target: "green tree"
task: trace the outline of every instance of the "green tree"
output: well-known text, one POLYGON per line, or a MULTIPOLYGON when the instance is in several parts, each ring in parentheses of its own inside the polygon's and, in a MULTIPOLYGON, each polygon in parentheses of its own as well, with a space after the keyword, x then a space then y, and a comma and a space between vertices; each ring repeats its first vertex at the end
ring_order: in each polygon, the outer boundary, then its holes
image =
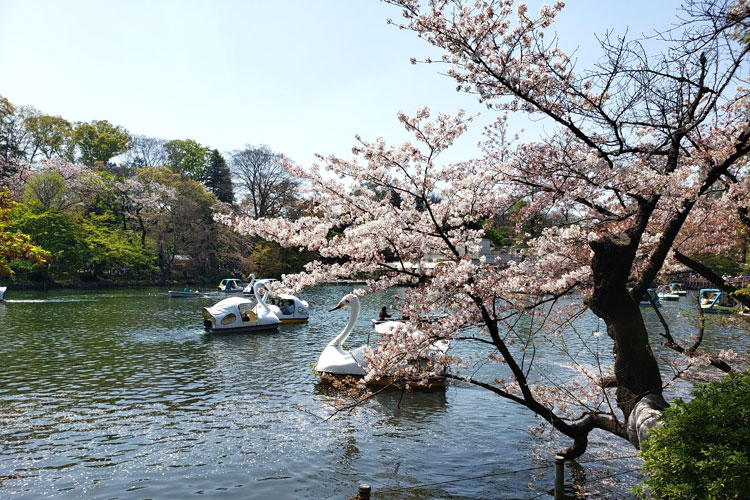
POLYGON ((166 152, 168 166, 175 172, 185 176, 193 180, 200 182, 204 180, 206 172, 210 149, 191 139, 185 140, 171 140, 164 145, 166 152))
POLYGON ((127 130, 122 127, 113 125, 105 120, 95 120, 90 123, 78 123, 73 131, 73 140, 80 154, 80 161, 86 165, 93 166, 98 164, 105 165, 114 157, 127 151, 130 147, 131 137, 127 130))
POLYGON ((11 200, 9 190, 0 187, 0 276, 13 276, 13 272, 10 266, 11 261, 16 260, 23 260, 32 264, 43 265, 50 256, 49 253, 40 247, 32 243, 31 238, 28 234, 15 230, 10 225, 10 212, 16 208, 17 204, 11 200))
POLYGON ((76 271, 86 264, 88 253, 80 223, 70 214, 56 210, 34 210, 26 205, 18 205, 12 213, 10 226, 13 230, 28 234, 33 242, 45 248, 49 253, 48 265, 46 271, 47 277, 62 277, 75 275, 76 271))
POLYGON ((49 250, 49 265, 47 269, 47 277, 54 280, 69 279, 77 279, 81 270, 89 270, 94 278, 101 277, 102 271, 116 267, 143 270, 149 270, 153 267, 154 255, 150 250, 138 244, 138 235, 119 226, 113 214, 109 212, 102 215, 79 212, 67 212, 54 209, 39 210, 40 206, 18 205, 12 214, 11 228, 27 233, 34 242, 42 245, 49 250))
POLYGON ((24 188, 23 197, 24 202, 35 208, 39 211, 56 210, 63 210, 70 207, 73 202, 72 193, 68 188, 65 181, 60 173, 55 171, 44 171, 38 173, 31 177, 24 188))
POLYGON ((219 201, 231 204, 234 202, 234 195, 233 191, 231 173, 224 158, 218 150, 215 149, 210 152, 205 182, 205 186, 213 193, 214 193, 219 201))
POLYGON ((46 158, 61 157, 72 161, 74 152, 73 133, 73 127, 70 122, 61 117, 41 114, 34 114, 25 118, 24 124, 30 135, 30 145, 31 151, 29 157, 29 161, 33 161, 36 155, 40 153, 46 158))
POLYGON ((81 226, 84 237, 84 243, 87 249, 87 263, 93 271, 93 277, 98 278, 104 270, 119 267, 129 269, 149 269, 153 268, 154 256, 150 251, 137 243, 137 236, 116 226, 112 214, 96 215, 91 214, 81 220, 81 226))

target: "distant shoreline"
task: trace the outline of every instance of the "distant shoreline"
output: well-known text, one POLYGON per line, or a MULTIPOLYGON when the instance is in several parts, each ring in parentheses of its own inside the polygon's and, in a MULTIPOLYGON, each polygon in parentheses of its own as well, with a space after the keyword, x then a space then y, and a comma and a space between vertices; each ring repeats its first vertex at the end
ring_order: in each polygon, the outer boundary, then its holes
MULTIPOLYGON (((172 287, 176 290, 181 290, 186 287, 193 289, 200 288, 205 291, 216 290, 220 279, 214 281, 198 281, 187 279, 180 280, 172 279, 164 282, 156 281, 105 281, 70 283, 38 282, 40 283, 26 282, 0 281, 0 285, 8 287, 8 292, 17 291, 49 291, 110 289, 123 288, 147 288, 172 287)), ((337 280, 319 283, 323 285, 366 285, 366 280, 337 280)))

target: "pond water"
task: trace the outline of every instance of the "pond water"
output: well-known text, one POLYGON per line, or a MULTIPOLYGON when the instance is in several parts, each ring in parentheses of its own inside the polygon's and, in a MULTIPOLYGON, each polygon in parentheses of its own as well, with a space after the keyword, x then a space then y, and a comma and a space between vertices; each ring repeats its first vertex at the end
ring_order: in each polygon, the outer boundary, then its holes
MULTIPOLYGON (((480 389, 457 385, 438 392, 385 392, 353 411, 328 419, 343 396, 320 382, 311 370, 322 348, 348 321, 348 309, 327 313, 353 285, 328 285, 306 290, 299 296, 311 302, 311 320, 305 324, 282 326, 277 333, 209 335, 202 328, 201 309, 223 298, 217 293, 205 298, 169 298, 165 289, 29 292, 10 290, 0 308, 0 435, 0 498, 85 498, 118 499, 207 497, 211 498, 342 499, 354 496, 361 481, 372 485, 375 499, 551 498, 553 442, 532 439, 527 429, 539 423, 527 412, 480 389)), ((365 297, 359 324, 347 344, 358 345, 366 341, 370 320, 391 297, 384 293, 365 297)), ((685 315, 689 305, 668 305, 663 311, 677 327, 694 328, 695 319, 685 315)), ((591 466, 588 473, 633 471, 638 465, 591 466)), ((589 315, 581 325, 590 333, 596 329, 596 319, 589 315)), ((706 338, 719 342, 723 337, 711 323, 706 338)), ((623 456, 634 454, 626 442, 617 445, 623 456)), ((655 317, 647 316, 652 327, 658 327, 655 317)), ((601 436, 602 447, 612 439, 601 436)))

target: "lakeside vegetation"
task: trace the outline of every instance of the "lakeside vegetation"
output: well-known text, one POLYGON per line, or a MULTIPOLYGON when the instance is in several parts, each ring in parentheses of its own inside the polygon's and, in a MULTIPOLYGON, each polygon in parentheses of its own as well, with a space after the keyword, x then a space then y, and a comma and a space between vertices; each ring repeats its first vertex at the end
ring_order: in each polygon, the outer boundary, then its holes
POLYGON ((2 236, 0 262, 5 281, 24 287, 85 286, 112 286, 178 282, 213 283, 226 276, 246 276, 252 272, 271 277, 300 270, 314 255, 284 248, 261 239, 241 236, 213 219, 214 211, 231 210, 257 218, 278 215, 294 216, 305 211, 305 202, 298 197, 297 182, 278 164, 281 156, 266 147, 248 147, 225 155, 193 140, 166 140, 133 135, 123 128, 103 120, 73 124, 62 117, 47 115, 31 107, 17 106, 0 96, 0 228, 2 236))
MULTIPOLYGON (((18 106, 0 95, 0 185, 4 194, 0 201, 1 229, 4 238, 25 238, 35 251, 5 251, 0 259, 5 267, 0 273, 8 283, 31 288, 121 286, 184 283, 212 284, 227 276, 246 277, 251 273, 279 279, 283 274, 300 272, 308 262, 320 257, 316 252, 284 247, 258 237, 243 236, 213 218, 215 212, 228 212, 253 218, 283 217, 292 220, 314 213, 314 207, 301 196, 301 181, 285 170, 283 155, 263 146, 250 146, 224 153, 191 139, 168 140, 131 134, 127 129, 104 120, 73 123, 60 116, 50 116, 30 106, 18 106)), ((475 224, 496 247, 523 247, 527 238, 539 235, 543 228, 559 223, 558 217, 530 216, 522 212, 528 203, 520 199, 490 220, 478 220, 475 224)), ((401 203, 397 193, 382 193, 395 204, 401 203)))
MULTIPOLYGON (((638 303, 655 281, 667 279, 676 269, 693 271, 750 307, 748 295, 725 277, 747 271, 749 227, 750 90, 742 82, 750 45, 733 30, 747 30, 750 8, 746 3, 693 13, 697 27, 685 27, 686 43, 676 43, 646 65, 641 65, 642 40, 602 42, 605 65, 577 74, 569 56, 540 42, 563 3, 543 9, 535 21, 528 17, 526 4, 499 13, 489 6, 461 9, 454 18, 432 5, 421 7, 405 0, 391 0, 405 12, 402 26, 445 50, 460 91, 475 93, 494 110, 546 115, 555 127, 542 141, 519 144, 506 139, 508 115, 498 116, 479 159, 444 165, 435 158, 465 132, 469 119, 462 113, 435 116, 426 108, 398 118, 415 141, 393 146, 358 138, 353 160, 328 157, 323 161, 336 176, 301 168, 265 147, 249 147, 224 154, 192 140, 166 140, 137 136, 105 121, 75 124, 3 101, 0 223, 3 251, 0 262, 17 283, 94 284, 215 280, 229 276, 299 274, 287 280, 295 288, 357 276, 376 276, 361 293, 409 286, 398 309, 413 320, 400 325, 367 355, 367 379, 392 376, 396 359, 409 359, 436 341, 474 345, 472 353, 449 360, 455 367, 475 358, 496 366, 502 377, 451 373, 451 378, 491 392, 531 412, 570 441, 562 456, 573 460, 586 453, 592 431, 602 431, 642 449, 660 414, 669 406, 665 362, 678 377, 707 365, 724 372, 747 370, 747 357, 731 348, 712 351, 702 314, 698 332, 672 330, 660 314, 663 333, 648 325, 638 303), (478 240, 485 235, 497 245, 522 247, 523 258, 506 266, 492 265, 479 255, 478 240), (579 317, 592 312, 604 323, 588 336, 577 336, 585 348, 573 352, 563 336, 579 317), (537 342, 550 342, 571 360, 570 367, 537 361, 537 342), (652 342, 660 337, 679 357, 673 362, 656 358, 652 342), (507 33, 506 17, 518 20, 523 37, 507 33), (440 265, 421 265, 437 255, 440 265), (498 47, 505 47, 507 57, 497 59, 498 47)), ((407 382, 429 378, 435 365, 414 363, 396 375, 407 382)), ((362 383, 360 403, 370 396, 362 383)))
POLYGON ((643 469, 648 479, 638 488, 639 498, 668 498, 673 500, 710 499, 737 499, 746 498, 750 482, 750 415, 746 400, 750 384, 750 372, 730 375, 722 381, 699 386, 689 403, 678 398, 664 413, 664 426, 654 429, 647 446, 641 453, 644 459, 643 469))

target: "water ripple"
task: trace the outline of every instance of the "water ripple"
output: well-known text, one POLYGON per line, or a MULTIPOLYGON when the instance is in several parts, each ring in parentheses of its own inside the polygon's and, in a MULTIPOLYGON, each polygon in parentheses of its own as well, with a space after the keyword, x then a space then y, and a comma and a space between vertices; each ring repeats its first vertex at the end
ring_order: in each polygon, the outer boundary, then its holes
MULTIPOLYGON (((0 356, 3 368, 0 378, 0 495, 4 498, 171 498, 198 495, 287 499, 304 498, 345 498, 354 495, 357 483, 366 480, 383 489, 396 486, 412 488, 407 498, 469 498, 516 495, 527 490, 529 484, 548 484, 549 478, 528 473, 515 474, 511 479, 486 480, 421 489, 417 486, 474 473, 476 464, 491 464, 491 470, 504 473, 530 464, 533 448, 526 430, 535 420, 514 406, 483 391, 455 386, 443 392, 383 393, 355 411, 324 422, 341 396, 316 379, 311 368, 321 349, 347 322, 347 311, 327 312, 352 286, 331 286, 314 288, 303 295, 313 305, 310 323, 282 327, 277 333, 258 335, 207 335, 202 329, 201 308, 216 302, 221 296, 179 300, 167 298, 166 290, 119 290, 103 292, 16 292, 0 310, 3 332, 0 356)), ((384 293, 363 298, 363 314, 349 343, 355 345, 366 342, 370 320, 390 296, 384 293)), ((707 332, 707 341, 721 347, 723 335, 711 327, 707 332)), ((692 325, 694 320, 665 309, 675 322, 692 325)), ((593 330, 595 320, 589 317, 581 328, 593 330)))

